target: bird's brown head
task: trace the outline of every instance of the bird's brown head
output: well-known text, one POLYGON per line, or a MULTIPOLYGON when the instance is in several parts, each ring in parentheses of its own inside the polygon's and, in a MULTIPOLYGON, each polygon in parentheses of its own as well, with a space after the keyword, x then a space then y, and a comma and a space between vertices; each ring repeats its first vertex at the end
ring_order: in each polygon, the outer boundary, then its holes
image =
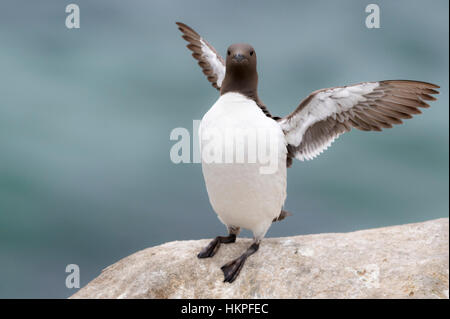
POLYGON ((251 45, 243 43, 234 44, 229 46, 227 50, 226 69, 234 69, 237 71, 244 71, 248 68, 248 71, 256 71, 256 54, 254 49, 251 45))
POLYGON ((257 65, 256 54, 254 49, 251 45, 243 43, 239 43, 230 45, 227 50, 226 61, 226 73, 221 90, 221 94, 224 94, 228 92, 239 92, 248 95, 256 94, 258 78, 256 66, 257 65))

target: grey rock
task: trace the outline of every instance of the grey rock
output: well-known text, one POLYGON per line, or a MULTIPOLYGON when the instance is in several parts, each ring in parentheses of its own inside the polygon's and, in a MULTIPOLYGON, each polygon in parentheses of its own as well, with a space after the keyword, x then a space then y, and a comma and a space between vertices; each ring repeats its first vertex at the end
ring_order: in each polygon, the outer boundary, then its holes
POLYGON ((266 238, 262 243, 258 252, 248 259, 239 277, 231 284, 223 282, 223 274, 219 267, 238 256, 252 243, 250 239, 239 238, 235 244, 222 245, 214 258, 199 259, 195 256, 210 240, 175 241, 143 250, 131 255, 104 269, 99 276, 77 292, 70 298, 449 298, 449 222, 448 217, 427 222, 345 233, 320 234, 280 238, 266 238))

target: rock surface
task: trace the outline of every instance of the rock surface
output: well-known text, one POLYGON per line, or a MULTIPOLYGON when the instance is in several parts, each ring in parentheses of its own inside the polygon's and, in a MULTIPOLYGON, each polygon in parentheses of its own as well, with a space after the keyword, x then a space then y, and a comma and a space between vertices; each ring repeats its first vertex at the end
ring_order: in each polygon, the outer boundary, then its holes
POLYGON ((222 245, 214 258, 198 259, 195 255, 211 240, 176 241, 143 250, 121 260, 103 270, 99 276, 70 298, 449 298, 449 218, 444 218, 426 222, 346 233, 309 235, 281 238, 268 238, 263 241, 258 252, 248 259, 239 277, 231 284, 223 283, 222 265, 240 255, 250 244, 252 240, 239 238, 235 244, 222 245))

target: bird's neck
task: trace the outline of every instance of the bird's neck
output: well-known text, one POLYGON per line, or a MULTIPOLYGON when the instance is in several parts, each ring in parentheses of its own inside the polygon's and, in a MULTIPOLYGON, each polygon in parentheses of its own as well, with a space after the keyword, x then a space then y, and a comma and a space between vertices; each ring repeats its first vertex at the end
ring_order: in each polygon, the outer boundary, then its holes
POLYGON ((235 72, 226 72, 220 91, 221 95, 223 95, 229 92, 233 92, 242 94, 247 97, 254 100, 258 100, 257 88, 258 84, 258 76, 256 72, 247 73, 235 72))

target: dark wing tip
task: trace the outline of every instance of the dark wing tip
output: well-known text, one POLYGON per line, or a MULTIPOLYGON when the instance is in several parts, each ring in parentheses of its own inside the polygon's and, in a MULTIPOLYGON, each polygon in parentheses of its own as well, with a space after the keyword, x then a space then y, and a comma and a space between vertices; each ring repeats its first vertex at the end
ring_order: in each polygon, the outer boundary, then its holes
POLYGON ((436 88, 436 89, 440 88, 440 86, 432 83, 422 81, 410 80, 385 80, 383 81, 379 81, 379 83, 391 84, 396 85, 394 84, 407 85, 413 85, 420 86, 426 88, 436 88))
POLYGON ((203 40, 201 36, 194 30, 185 24, 178 21, 174 23, 178 26, 178 28, 182 33, 182 38, 190 44, 186 45, 189 50, 193 52, 192 54, 193 58, 197 60, 199 65, 202 69, 203 73, 206 75, 208 80, 215 89, 220 90, 220 88, 217 84, 218 76, 214 73, 212 68, 210 64, 202 55, 202 46, 205 45, 209 47, 216 55, 217 59, 224 65, 223 59, 216 51, 207 41, 203 40))
MULTIPOLYGON (((379 81, 379 85, 391 88, 395 90, 398 89, 408 91, 411 93, 415 94, 418 99, 423 102, 423 100, 433 101, 437 99, 431 95, 441 93, 437 90, 441 87, 432 83, 420 81, 410 80, 387 80, 385 81, 379 81)), ((425 102, 421 107, 430 107, 425 102)))
MULTIPOLYGON (((434 88, 439 89, 440 87, 441 86, 432 83, 420 81, 412 81, 415 82, 420 83, 420 84, 428 86, 430 88, 434 88)), ((435 93, 438 94, 439 94, 439 92, 435 93)))
POLYGON ((178 27, 181 28, 189 28, 187 25, 181 22, 175 22, 178 27))
POLYGON ((200 37, 198 33, 190 27, 187 25, 181 22, 175 22, 178 27, 178 29, 182 32, 186 34, 190 34, 196 36, 196 37, 200 37))

